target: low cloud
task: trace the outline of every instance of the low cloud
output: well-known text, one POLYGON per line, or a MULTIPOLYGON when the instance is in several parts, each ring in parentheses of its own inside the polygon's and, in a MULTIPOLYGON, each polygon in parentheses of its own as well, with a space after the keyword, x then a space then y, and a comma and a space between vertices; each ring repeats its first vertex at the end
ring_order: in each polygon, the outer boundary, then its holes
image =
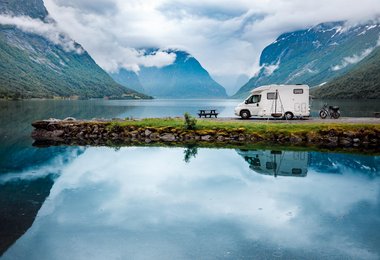
POLYGON ((205 0, 200 4, 198 0, 133 0, 129 1, 119 0, 98 0, 94 1, 84 0, 70 1, 56 0, 44 0, 48 10, 68 34, 82 44, 102 67, 107 69, 122 66, 137 68, 142 64, 136 63, 136 50, 145 47, 167 48, 172 45, 182 46, 190 52, 214 77, 227 79, 224 81, 235 82, 231 78, 237 78, 242 75, 252 76, 260 69, 259 60, 262 49, 272 42, 282 33, 310 27, 323 22, 347 20, 352 24, 358 23, 375 17, 380 14, 380 2, 376 0, 332 0, 311 1, 295 0, 251 0, 236 0, 232 6, 230 1, 205 0), (125 54, 113 50, 125 50, 125 54))
POLYGON ((332 67, 331 70, 336 71, 340 70, 350 65, 355 64, 361 61, 367 57, 376 47, 380 46, 380 37, 376 45, 373 47, 368 48, 362 51, 361 53, 350 56, 344 58, 341 63, 332 67))
POLYGON ((62 47, 65 51, 70 52, 75 52, 79 54, 83 53, 83 49, 74 41, 66 34, 59 29, 55 23, 46 23, 38 19, 33 19, 27 16, 18 16, 0 15, 0 24, 5 25, 9 25, 14 26, 21 30, 25 32, 39 35, 47 39, 53 43, 62 47))

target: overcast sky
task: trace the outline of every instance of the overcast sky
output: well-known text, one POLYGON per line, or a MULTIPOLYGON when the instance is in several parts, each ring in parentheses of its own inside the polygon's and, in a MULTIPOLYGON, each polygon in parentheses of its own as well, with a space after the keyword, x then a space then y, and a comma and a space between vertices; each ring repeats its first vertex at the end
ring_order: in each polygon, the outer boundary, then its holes
POLYGON ((158 57, 145 58, 134 48, 149 47, 157 47, 161 48, 174 47, 185 49, 198 59, 205 68, 221 83, 227 86, 230 93, 233 83, 239 75, 252 76, 258 69, 258 60, 262 49, 276 39, 281 33, 297 29, 305 28, 325 21, 349 20, 354 23, 368 20, 380 14, 380 0, 374 0, 233 0, 74 0, 44 0, 47 8, 53 18, 58 22, 59 26, 86 49, 90 53, 100 66, 109 71, 114 71, 122 67, 137 71, 140 65, 163 66, 172 62, 174 58, 161 53, 158 57))

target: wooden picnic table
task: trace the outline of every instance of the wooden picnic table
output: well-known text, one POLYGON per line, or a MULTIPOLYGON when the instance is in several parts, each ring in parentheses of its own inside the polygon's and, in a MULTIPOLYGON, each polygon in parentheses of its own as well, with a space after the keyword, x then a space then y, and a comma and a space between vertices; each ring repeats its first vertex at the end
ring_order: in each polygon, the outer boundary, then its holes
POLYGON ((217 109, 212 109, 210 110, 199 110, 198 117, 199 115, 199 118, 203 117, 208 118, 206 117, 211 118, 213 116, 215 116, 216 119, 219 113, 215 110, 217 109))

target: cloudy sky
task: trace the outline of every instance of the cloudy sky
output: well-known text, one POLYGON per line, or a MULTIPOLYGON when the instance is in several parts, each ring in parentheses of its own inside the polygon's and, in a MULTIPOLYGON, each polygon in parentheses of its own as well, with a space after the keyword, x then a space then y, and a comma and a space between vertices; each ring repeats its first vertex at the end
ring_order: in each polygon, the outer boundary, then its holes
POLYGON ((353 23, 365 21, 380 15, 380 0, 321 0, 317 1, 307 0, 237 0, 233 1, 221 0, 68 0, 44 0, 47 8, 51 15, 58 23, 61 28, 84 47, 103 68, 109 71, 114 71, 122 67, 137 71, 140 65, 163 66, 172 62, 173 58, 162 53, 156 57, 144 58, 136 48, 149 47, 157 47, 161 48, 176 47, 187 50, 200 61, 213 77, 228 88, 229 92, 233 91, 233 86, 237 78, 242 75, 251 76, 258 70, 258 59, 263 48, 277 38, 281 33, 297 29, 305 28, 325 21, 348 20, 353 23))

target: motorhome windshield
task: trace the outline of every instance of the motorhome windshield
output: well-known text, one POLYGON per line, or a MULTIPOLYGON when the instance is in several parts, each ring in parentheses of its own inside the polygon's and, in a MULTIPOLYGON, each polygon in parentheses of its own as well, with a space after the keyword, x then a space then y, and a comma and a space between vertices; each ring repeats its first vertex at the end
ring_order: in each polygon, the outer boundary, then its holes
POLYGON ((253 95, 249 97, 246 101, 247 104, 252 103, 259 103, 261 100, 261 95, 253 95))

